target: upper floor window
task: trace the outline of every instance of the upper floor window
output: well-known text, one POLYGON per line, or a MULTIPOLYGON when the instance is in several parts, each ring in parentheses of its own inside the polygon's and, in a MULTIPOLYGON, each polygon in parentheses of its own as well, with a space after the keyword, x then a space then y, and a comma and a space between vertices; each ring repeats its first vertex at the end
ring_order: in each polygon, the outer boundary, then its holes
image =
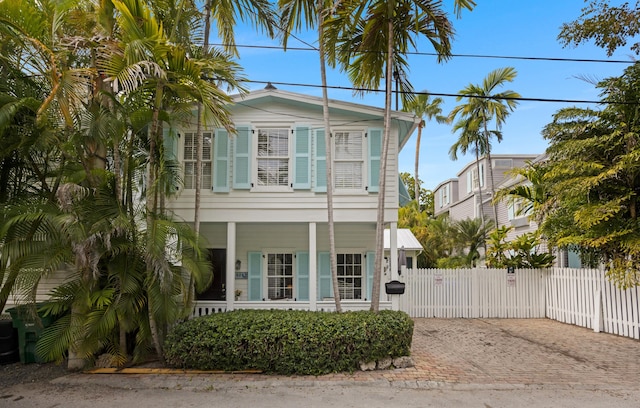
MULTIPOLYGON (((184 172, 183 179, 184 189, 195 189, 196 179, 197 141, 197 132, 184 132, 183 158, 184 172)), ((212 189, 212 132, 203 132, 202 147, 201 178, 201 189, 212 189)))
POLYGON ((364 134, 362 131, 340 131, 334 133, 334 188, 337 190, 358 190, 363 188, 364 184, 363 176, 365 163, 364 134))
POLYGON ((257 148, 257 185, 261 187, 288 187, 290 183, 290 156, 289 137, 290 129, 286 128, 268 128, 266 129, 258 129, 257 148))
POLYGON ((511 159, 494 159, 493 162, 493 168, 498 169, 509 169, 513 167, 513 160, 511 159))
POLYGON ((523 217, 529 217, 532 213, 532 206, 527 204, 523 199, 517 198, 512 201, 508 202, 507 205, 508 219, 512 220, 523 217))
POLYGON ((478 170, 478 166, 475 166, 467 172, 467 193, 471 193, 474 190, 484 186, 484 163, 480 163, 479 168, 479 173, 478 170))
POLYGON ((440 190, 439 191, 439 195, 440 207, 443 207, 449 204, 450 204, 450 199, 449 190, 450 186, 451 185, 447 184, 443 186, 442 186, 440 190))

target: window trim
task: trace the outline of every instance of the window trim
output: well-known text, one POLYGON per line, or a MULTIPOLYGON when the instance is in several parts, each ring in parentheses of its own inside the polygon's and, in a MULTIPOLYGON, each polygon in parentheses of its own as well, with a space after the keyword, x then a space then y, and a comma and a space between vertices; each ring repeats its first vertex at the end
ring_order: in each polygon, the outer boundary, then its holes
POLYGON ((441 208, 443 208, 451 204, 450 195, 450 183, 448 183, 440 187, 439 194, 440 209, 441 208))
POLYGON ((297 279, 298 277, 296 261, 297 256, 297 251, 291 248, 264 248, 262 251, 263 260, 261 274, 262 272, 262 292, 265 301, 292 301, 297 300, 297 279), (291 277, 292 283, 291 294, 291 298, 271 299, 269 297, 269 291, 268 258, 270 254, 278 255, 279 254, 292 255, 292 273, 291 277))
POLYGON ((331 158, 333 162, 333 192, 337 194, 347 194, 351 195, 361 193, 366 193, 368 176, 367 171, 367 158, 368 154, 367 137, 367 133, 366 129, 356 128, 337 128, 331 130, 331 158), (345 133, 349 134, 354 133, 360 133, 361 155, 360 159, 355 159, 351 158, 347 159, 337 159, 336 149, 337 133, 345 133), (337 163, 358 163, 360 166, 360 188, 338 188, 336 181, 337 173, 336 171, 337 163))
POLYGON ((293 165, 295 158, 293 141, 295 128, 294 124, 254 124, 249 131, 253 133, 252 144, 251 161, 255 164, 251 169, 251 192, 293 192, 293 165), (264 129, 271 129, 286 130, 287 138, 288 181, 286 185, 275 186, 259 185, 258 180, 258 161, 260 157, 258 156, 259 132, 264 129))
POLYGON ((370 160, 371 154, 368 141, 369 136, 368 133, 369 129, 365 128, 338 127, 331 129, 331 145, 333 181, 333 192, 337 195, 347 195, 368 194, 369 174, 369 168, 368 161, 370 160), (339 133, 360 133, 362 137, 361 142, 361 150, 362 154, 360 159, 358 160, 336 159, 336 134, 339 133), (361 188, 336 188, 336 182, 335 178, 337 174, 335 170, 337 162, 357 162, 361 164, 361 188))
MULTIPOLYGON (((193 163, 194 169, 197 158, 186 160, 185 151, 187 138, 187 134, 193 135, 193 150, 195 153, 196 143, 195 137, 198 131, 190 129, 184 129, 180 132, 179 155, 179 162, 181 166, 182 186, 182 191, 191 191, 195 192, 195 173, 190 176, 193 180, 193 187, 187 188, 185 183, 186 179, 186 162, 193 163)), ((214 183, 214 173, 215 135, 216 137, 215 131, 209 130, 202 130, 203 142, 206 134, 209 134, 210 140, 210 145, 209 160, 202 160, 201 165, 204 167, 208 162, 210 165, 210 171, 209 173, 210 181, 209 185, 201 184, 201 190, 212 190, 214 183)), ((204 180, 204 173, 201 168, 202 180, 204 180)), ((204 149, 204 142, 201 147, 204 149)))
MULTIPOLYGON (((360 255, 360 298, 345 298, 341 292, 340 295, 341 300, 350 301, 364 301, 367 297, 367 282, 366 284, 367 276, 367 270, 366 251, 362 249, 353 249, 347 248, 343 249, 336 249, 336 264, 339 268, 338 260, 338 256, 343 255, 360 255)), ((338 276, 338 281, 340 281, 340 276, 338 276)), ((355 285, 353 290, 355 291, 355 285)))
POLYGON ((474 163, 472 168, 467 171, 466 180, 467 187, 466 185, 467 194, 470 194, 481 188, 485 187, 484 177, 485 175, 484 163, 482 161, 479 165, 480 169, 480 175, 477 174, 478 170, 477 165, 474 163))

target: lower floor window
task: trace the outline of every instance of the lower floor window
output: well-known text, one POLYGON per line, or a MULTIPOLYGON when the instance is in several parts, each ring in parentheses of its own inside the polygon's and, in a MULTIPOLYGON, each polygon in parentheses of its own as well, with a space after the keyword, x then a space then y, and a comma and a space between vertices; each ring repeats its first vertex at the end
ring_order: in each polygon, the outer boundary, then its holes
POLYGON ((276 253, 267 255, 267 275, 268 297, 271 300, 286 299, 293 299, 293 255, 289 253, 276 253))
POLYGON ((363 276, 362 259, 362 254, 337 254, 337 269, 338 285, 341 299, 362 299, 363 276))

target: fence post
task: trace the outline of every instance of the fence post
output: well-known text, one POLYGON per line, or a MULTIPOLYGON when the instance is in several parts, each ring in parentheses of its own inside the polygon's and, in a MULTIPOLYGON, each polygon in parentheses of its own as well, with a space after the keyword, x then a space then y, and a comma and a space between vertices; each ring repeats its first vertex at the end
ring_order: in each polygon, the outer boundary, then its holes
POLYGON ((478 271, 477 267, 470 270, 472 275, 471 283, 472 305, 472 318, 480 318, 480 287, 479 282, 478 271))
POLYGON ((595 304, 593 320, 593 330, 597 333, 601 331, 602 313, 602 298, 600 289, 596 289, 595 294, 595 300, 594 304, 595 304))

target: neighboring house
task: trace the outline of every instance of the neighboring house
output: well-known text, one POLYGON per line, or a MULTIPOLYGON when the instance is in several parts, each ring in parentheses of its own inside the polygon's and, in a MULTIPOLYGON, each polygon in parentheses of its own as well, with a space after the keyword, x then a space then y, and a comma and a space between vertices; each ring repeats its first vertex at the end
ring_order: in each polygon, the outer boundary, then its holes
POLYGON ((458 179, 449 179, 439 184, 434 191, 434 215, 437 216, 441 214, 448 214, 450 207, 454 204, 458 202, 458 179))
MULTIPOLYGON (((449 179, 439 184, 434 191, 434 215, 439 216, 445 214, 453 221, 479 218, 483 217, 485 221, 493 220, 494 215, 492 206, 491 181, 487 157, 484 156, 465 165, 457 175, 457 179, 449 179)), ((515 180, 509 173, 513 168, 522 167, 529 161, 533 160, 539 155, 519 155, 491 154, 495 192, 515 180)), ((527 217, 517 212, 517 208, 505 201, 497 202, 498 227, 504 225, 513 225, 514 229, 510 232, 509 239, 526 232, 534 230, 537 226, 530 224, 527 217)))
MULTIPOLYGON (((206 129, 204 133, 201 221, 200 232, 207 240, 214 270, 213 284, 207 291, 199 295, 195 315, 237 308, 293 308, 313 310, 331 310, 334 306, 330 267, 326 186, 326 161, 322 98, 279 90, 269 84, 265 89, 252 92, 244 97, 236 96, 229 108, 236 131, 235 136, 222 129, 206 129)), ((335 237, 340 295, 345 309, 369 309, 373 278, 378 192, 383 131, 383 109, 354 103, 330 100, 332 162, 333 168, 335 237)), ((165 146, 183 166, 184 185, 165 206, 186 222, 194 222, 195 149, 195 123, 192 128, 166 129, 165 146)), ((399 201, 398 153, 417 126, 418 119, 406 112, 393 112, 386 181, 385 224, 396 233, 399 201)), ((389 250, 392 266, 397 267, 397 239, 390 243, 389 250)), ((381 308, 390 308, 391 303, 382 290, 381 308)))
MULTIPOLYGON (((452 221, 469 218, 480 218, 482 213, 485 220, 493 219, 493 213, 491 199, 491 179, 488 173, 489 168, 486 155, 478 159, 478 166, 475 160, 464 166, 458 174, 456 179, 450 179, 439 184, 434 191, 435 208, 434 215, 448 214, 452 221)), ((518 155, 492 154, 491 159, 495 190, 498 191, 502 183, 511 178, 509 171, 514 168, 524 166, 527 161, 533 160, 539 155, 518 155)), ((510 224, 509 211, 505 202, 497 203, 499 225, 510 224)))
MULTIPOLYGON (((493 215, 489 177, 487 173, 487 157, 480 157, 478 167, 475 160, 467 164, 458 174, 458 178, 446 180, 438 185, 434 191, 435 209, 435 215, 447 214, 452 221, 470 218, 479 218, 482 210, 485 220, 493 220, 493 215), (483 190, 480 198, 479 186, 483 190)), ((493 154, 492 159, 492 168, 494 176, 495 191, 512 187, 527 182, 522 177, 509 175, 509 171, 514 168, 525 167, 527 162, 538 162, 546 159, 546 155, 515 155, 493 154)), ((522 211, 525 203, 518 200, 503 200, 496 204, 498 216, 498 228, 505 225, 513 228, 506 237, 509 241, 520 235, 537 230, 538 226, 535 220, 531 219, 530 214, 522 211)), ((554 266, 580 268, 581 264, 579 256, 575 251, 557 250, 554 266)), ((544 242, 540 250, 546 250, 544 242)))

